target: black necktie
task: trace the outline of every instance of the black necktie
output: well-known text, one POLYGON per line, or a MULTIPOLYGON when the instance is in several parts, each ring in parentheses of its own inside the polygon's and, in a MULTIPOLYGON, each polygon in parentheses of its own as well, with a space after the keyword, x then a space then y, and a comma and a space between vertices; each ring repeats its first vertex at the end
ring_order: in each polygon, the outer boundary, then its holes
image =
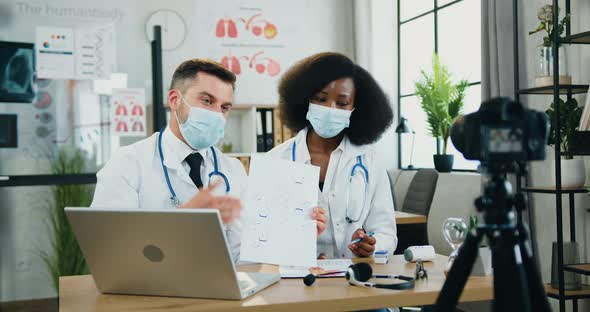
POLYGON ((203 157, 198 153, 193 153, 186 157, 185 159, 190 168, 190 170, 189 175, 194 184, 199 188, 203 187, 203 185, 200 174, 200 168, 203 161, 203 157))

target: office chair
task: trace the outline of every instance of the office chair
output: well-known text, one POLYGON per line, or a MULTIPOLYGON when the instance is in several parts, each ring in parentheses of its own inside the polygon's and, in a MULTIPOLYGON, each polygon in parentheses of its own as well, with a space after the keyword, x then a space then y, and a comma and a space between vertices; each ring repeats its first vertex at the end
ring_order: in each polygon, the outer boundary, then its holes
MULTIPOLYGON (((416 214, 428 216, 436 188, 438 177, 438 172, 433 169, 419 169, 414 176, 409 186, 402 206, 401 211, 416 214)), ((427 228, 425 224, 410 224, 406 225, 397 225, 398 245, 394 254, 401 254, 407 247, 415 245, 424 245, 428 244, 427 228)))

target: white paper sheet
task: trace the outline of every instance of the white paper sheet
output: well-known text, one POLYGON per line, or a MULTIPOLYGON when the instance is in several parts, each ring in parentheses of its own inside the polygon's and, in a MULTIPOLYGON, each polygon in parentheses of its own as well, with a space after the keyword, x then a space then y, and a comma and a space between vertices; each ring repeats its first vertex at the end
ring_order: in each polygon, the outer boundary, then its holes
POLYGON ((319 167, 297 163, 291 161, 272 158, 260 155, 253 155, 251 161, 248 182, 248 192, 245 202, 246 207, 243 212, 244 226, 239 260, 282 265, 292 265, 310 267, 316 265, 317 249, 316 242, 317 238, 316 227, 316 221, 311 219, 312 209, 317 206, 318 196, 319 167))
POLYGON ((113 70, 115 69, 115 30, 113 25, 106 25, 98 27, 91 27, 76 29, 75 33, 76 45, 75 43, 76 79, 109 79, 113 70))
POLYGON ((36 27, 36 37, 35 46, 36 50, 37 74, 38 78, 59 79, 74 79, 75 58, 74 49, 74 31, 72 28, 52 27, 36 27))
MULTIPOLYGON (((347 270, 352 263, 351 259, 323 259, 317 261, 316 267, 320 269, 314 271, 315 274, 325 274, 331 272, 342 272, 347 270)), ((283 265, 279 267, 281 278, 302 278, 311 273, 310 268, 303 266, 285 266, 283 265)), ((341 277, 345 275, 345 273, 329 274, 328 277, 341 277)))

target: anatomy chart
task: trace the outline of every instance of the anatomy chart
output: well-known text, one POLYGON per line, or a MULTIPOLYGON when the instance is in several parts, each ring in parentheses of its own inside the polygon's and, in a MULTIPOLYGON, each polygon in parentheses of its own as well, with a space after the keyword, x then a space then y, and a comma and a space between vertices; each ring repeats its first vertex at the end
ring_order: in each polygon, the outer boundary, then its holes
POLYGON ((316 221, 311 218, 313 208, 317 206, 318 196, 319 167, 294 162, 260 155, 253 155, 251 161, 248 182, 248 191, 243 212, 243 227, 240 260, 281 265, 290 265, 310 267, 315 265, 317 253, 316 242, 317 238, 316 227, 316 221))
POLYGON ((111 135, 122 136, 146 136, 146 122, 145 99, 145 89, 141 88, 130 88, 128 89, 113 89, 111 101, 110 127, 111 135))
POLYGON ((226 0, 215 1, 203 0, 197 0, 196 5, 195 20, 199 21, 193 30, 197 41, 207 43, 196 46, 196 54, 219 62, 226 68, 236 74, 238 80, 237 84, 245 87, 236 89, 235 98, 237 102, 244 103, 276 104, 276 94, 272 92, 260 92, 260 90, 275 90, 280 76, 291 65, 299 58, 300 45, 294 44, 296 38, 301 37, 301 23, 296 16, 304 16, 300 3, 292 4, 292 2, 266 0, 260 1, 226 0))
POLYGON ((104 26, 80 28, 46 27, 36 27, 36 44, 37 72, 39 78, 54 79, 74 79, 78 80, 91 79, 108 79, 116 64, 115 49, 115 33, 113 24, 104 26))

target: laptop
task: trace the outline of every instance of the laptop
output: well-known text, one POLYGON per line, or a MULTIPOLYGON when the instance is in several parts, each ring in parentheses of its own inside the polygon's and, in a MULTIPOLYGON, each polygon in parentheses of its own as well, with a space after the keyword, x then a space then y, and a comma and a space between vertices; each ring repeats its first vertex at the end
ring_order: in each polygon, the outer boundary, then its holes
POLYGON ((102 293, 224 299, 244 299, 279 281, 280 277, 279 273, 253 273, 237 272, 229 248, 218 210, 212 209, 193 209, 133 210, 93 208, 66 208, 65 211, 92 274, 98 290, 102 293))

